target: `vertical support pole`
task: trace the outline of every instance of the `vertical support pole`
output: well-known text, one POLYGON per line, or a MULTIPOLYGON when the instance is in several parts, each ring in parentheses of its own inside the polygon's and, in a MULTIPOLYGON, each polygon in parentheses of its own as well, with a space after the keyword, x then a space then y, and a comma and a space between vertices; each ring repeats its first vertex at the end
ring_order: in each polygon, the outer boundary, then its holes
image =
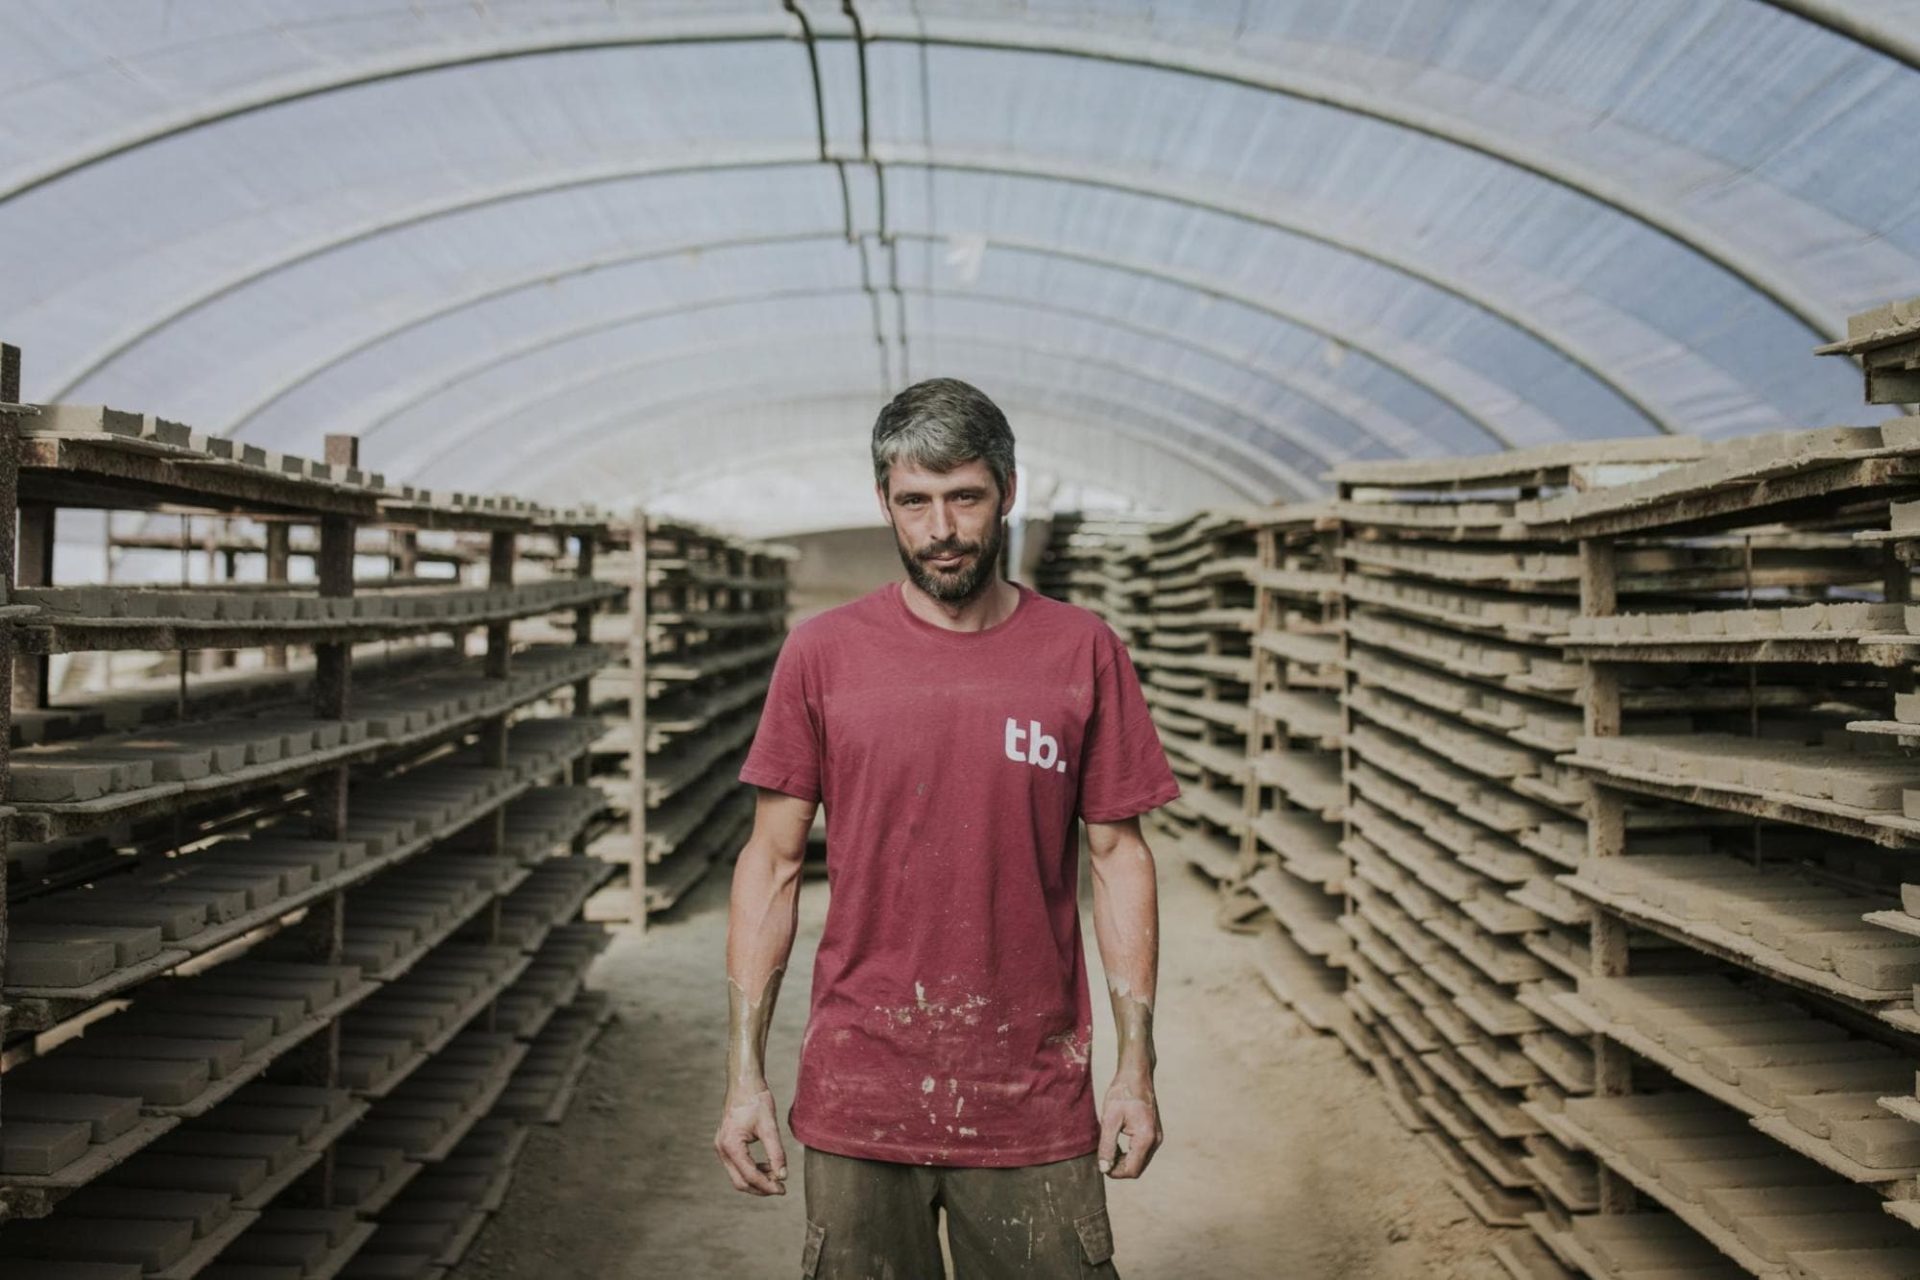
MULTIPOLYGON (((1889 603, 1911 604, 1915 601, 1912 565, 1897 546, 1889 544, 1881 548, 1883 599, 1889 603)), ((1916 669, 1910 665, 1888 670, 1888 682, 1890 693, 1910 693, 1916 690, 1916 669)), ((1889 695, 1885 709, 1888 718, 1894 718, 1894 699, 1889 695)))
MULTIPOLYGON (((512 585, 516 543, 515 534, 507 531, 495 531, 490 535, 488 586, 500 591, 512 585)), ((484 675, 491 680, 506 680, 510 669, 510 622, 499 621, 486 626, 486 647, 483 663, 484 675)), ((508 713, 503 712, 485 721, 480 736, 482 765, 503 770, 508 764, 508 713)), ((482 845, 490 855, 498 856, 505 846, 505 806, 497 806, 488 819, 482 845)))
MULTIPOLYGON (((1347 592, 1348 564, 1343 553, 1348 527, 1338 510, 1327 522, 1321 549, 1330 562, 1337 584, 1326 617, 1337 629, 1340 670, 1340 754, 1342 847, 1353 837, 1352 823, 1354 762, 1352 753, 1354 680, 1352 669, 1351 641, 1347 622, 1350 609, 1347 592)), ((1354 881, 1353 861, 1342 852, 1341 865, 1342 896, 1341 917, 1353 917, 1357 912, 1349 887, 1354 881)), ((1355 487, 1343 482, 1335 488, 1340 507, 1352 501, 1355 487)), ((1351 966, 1346 971, 1346 989, 1350 999, 1355 991, 1351 966)))
POLYGON ((1263 581, 1262 572, 1278 567, 1280 533, 1270 522, 1256 531, 1257 565, 1254 581, 1254 625, 1252 649, 1252 670, 1247 690, 1249 720, 1245 751, 1246 776, 1243 785, 1244 830, 1242 835, 1238 873, 1242 881, 1254 873, 1259 863, 1259 842, 1255 827, 1266 799, 1258 765, 1274 738, 1273 725, 1259 709, 1262 695, 1277 684, 1275 656, 1262 644, 1262 637, 1275 628, 1276 604, 1274 594, 1263 581))
MULTIPOLYGON (((268 583, 283 584, 289 582, 290 550, 290 525, 283 519, 272 519, 264 525, 265 555, 265 576, 268 583)), ((288 661, 287 647, 283 645, 270 645, 265 650, 265 665, 271 669, 286 669, 288 661)))
MULTIPOLYGON (((317 565, 319 593, 323 598, 351 597, 354 589, 355 523, 342 514, 321 516, 317 565)), ((343 641, 315 645, 314 715, 321 719, 345 719, 351 707, 351 645, 343 641)), ((348 829, 349 768, 343 764, 323 772, 312 784, 311 832, 316 839, 343 840, 348 829)), ((319 963, 340 963, 344 947, 345 894, 336 891, 314 903, 300 927, 306 954, 319 963)), ((308 1082, 334 1087, 339 1083, 340 1023, 336 1019, 299 1049, 298 1071, 308 1082)), ((357 438, 349 435, 327 435, 324 460, 331 465, 357 466, 357 438)), ((330 1148, 319 1167, 317 1196, 322 1206, 332 1203, 334 1155, 330 1148)), ((286 523, 277 521, 267 527, 280 527, 285 538, 286 523)))
MULTIPOLYGON (((590 530, 581 530, 576 536, 575 577, 582 582, 590 581, 593 575, 596 546, 595 534, 590 530)), ((592 692, 593 675, 589 674, 574 683, 572 690, 572 712, 575 717, 591 718, 595 716, 592 692)), ((597 602, 576 607, 574 619, 574 641, 576 645, 591 645, 593 641, 593 620, 598 608, 597 602)), ((573 786, 585 786, 590 782, 591 754, 583 754, 572 761, 568 780, 573 786)), ((583 856, 587 850, 587 835, 584 826, 571 840, 570 853, 583 856)))
MULTIPOLYGON (((30 502, 18 506, 18 540, 15 563, 15 581, 21 587, 44 587, 53 585, 56 508, 48 503, 30 502)), ((14 706, 26 709, 41 709, 50 705, 50 656, 44 655, 27 655, 18 663, 14 688, 14 706)))
MULTIPOLYGON (((1613 542, 1589 538, 1579 541, 1581 613, 1586 616, 1607 616, 1617 612, 1617 559, 1613 542)), ((1589 659, 1584 664, 1582 696, 1584 731, 1594 737, 1618 737, 1623 727, 1618 669, 1589 659)), ((1625 797, 1618 790, 1589 779, 1587 790, 1588 858, 1616 857, 1625 855, 1625 797)), ((1630 971, 1626 923, 1596 905, 1591 918, 1591 971, 1597 979, 1624 976, 1630 971)), ((1595 1063, 1594 1090, 1598 1096, 1621 1096, 1632 1091, 1632 1066, 1629 1051, 1609 1037, 1596 1033, 1591 1040, 1595 1063)), ((1636 1202, 1632 1185, 1603 1165, 1599 1175, 1599 1205, 1602 1213, 1631 1213, 1636 1202)))
MULTIPOLYGON (((13 583, 17 565, 15 535, 19 470, 19 417, 0 408, 0 585, 13 583)), ((0 700, 0 863, 4 863, 4 853, 12 832, 7 807, 10 800, 10 758, 12 699, 0 700)), ((0 343, 0 404, 20 403, 20 349, 0 343)), ((15 652, 15 630, 12 621, 0 620, 0 677, 13 687, 15 652)), ((0 983, 3 983, 8 934, 8 908, 4 885, 0 883, 0 983)), ((4 1045, 9 1011, 5 1005, 0 1003, 0 1045, 4 1045)), ((0 1095, 0 1111, 4 1110, 4 1097, 0 1095)))
MULTIPOLYGON (((411 578, 417 576, 418 558, 418 531, 413 529, 389 531, 391 575, 402 578, 411 578)), ((456 571, 456 578, 460 576, 456 571)))
POLYGON ((650 597, 648 559, 650 524, 644 509, 635 509, 631 523, 631 577, 629 585, 629 616, 632 624, 627 649, 632 684, 629 697, 630 752, 630 862, 631 922, 637 931, 644 932, 648 924, 647 793, 647 717, 649 642, 649 607, 650 597))
MULTIPOLYGON (((497 530, 490 534, 488 588, 501 591, 512 586, 517 544, 515 533, 497 530)), ((501 621, 487 624, 483 671, 486 679, 505 681, 510 674, 511 622, 501 621)), ((504 770, 509 760, 509 711, 504 711, 484 722, 479 741, 482 766, 504 770)), ((499 803, 482 822, 480 847, 484 856, 499 857, 506 851, 507 807, 499 803)), ((488 945, 497 945, 502 941, 503 907, 501 898, 496 894, 488 907, 488 945)), ((495 1028, 498 1005, 497 999, 488 1004, 485 1023, 489 1030, 495 1028)))
MULTIPOLYGON (((231 519, 222 519, 220 536, 223 544, 221 551, 221 581, 232 585, 239 577, 239 558, 233 542, 234 536, 231 519)), ((231 668, 238 665, 239 651, 232 649, 220 651, 218 665, 224 668, 231 668)))

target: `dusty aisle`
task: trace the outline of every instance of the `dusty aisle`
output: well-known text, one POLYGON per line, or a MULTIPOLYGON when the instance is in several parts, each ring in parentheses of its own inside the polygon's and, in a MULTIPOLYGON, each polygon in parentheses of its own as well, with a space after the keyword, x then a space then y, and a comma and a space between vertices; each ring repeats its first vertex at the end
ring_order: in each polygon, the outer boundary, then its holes
MULTIPOLYGON (((1141 1182, 1108 1184, 1121 1272, 1128 1280, 1313 1280, 1336 1277, 1490 1280, 1505 1274, 1485 1251, 1492 1238, 1445 1189, 1437 1161, 1390 1117, 1368 1077, 1333 1040, 1316 1036, 1277 1006, 1253 970, 1246 943, 1214 928, 1211 895, 1187 869, 1162 863, 1164 949, 1158 1018, 1159 1086, 1169 1141, 1141 1182)), ((600 961, 594 984, 613 993, 621 1018, 609 1029, 563 1126, 536 1130, 502 1212, 480 1237, 454 1280, 654 1280, 780 1280, 797 1274, 803 1211, 798 1189, 778 1201, 733 1192, 710 1150, 723 1085, 725 876, 719 873, 642 940, 619 940, 600 961)), ((777 1014, 771 1056, 781 1108, 790 1100, 813 952, 827 903, 824 881, 812 880, 802 894, 801 936, 777 1014)), ((1110 1016, 1096 999, 1096 1088, 1112 1070, 1110 1016)), ((1105 991, 1095 954, 1095 993, 1105 991)))

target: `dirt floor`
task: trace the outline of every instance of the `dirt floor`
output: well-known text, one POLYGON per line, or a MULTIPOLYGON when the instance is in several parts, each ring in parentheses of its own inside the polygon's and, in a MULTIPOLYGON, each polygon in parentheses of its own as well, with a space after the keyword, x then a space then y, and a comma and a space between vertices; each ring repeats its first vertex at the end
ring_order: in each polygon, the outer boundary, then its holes
MULTIPOLYGON (((1212 892, 1188 868, 1162 863, 1163 952, 1157 1018, 1158 1086, 1169 1139, 1143 1180, 1108 1184, 1120 1273, 1129 1280, 1311 1280, 1353 1276, 1375 1280, 1492 1280, 1505 1274, 1488 1252, 1498 1234, 1481 1227, 1445 1187, 1437 1159, 1391 1118, 1371 1078, 1333 1038, 1316 1035, 1276 1003, 1254 969, 1249 942, 1215 928, 1212 892)), ((595 985, 612 993, 618 1010, 563 1125, 535 1130, 504 1208, 480 1236, 453 1280, 553 1280, 557 1278, 744 1280, 797 1275, 803 1227, 798 1151, 789 1138, 796 1188, 781 1200, 751 1198, 731 1190, 710 1148, 724 1087, 726 874, 723 868, 644 935, 621 937, 597 965, 595 985)), ((814 951, 826 909, 826 882, 809 879, 802 894, 800 939, 776 1016, 769 1074, 783 1112, 791 1093, 814 951)), ((1103 1087, 1112 1062, 1111 1018, 1096 1000, 1096 1088, 1103 1087)), ((1105 990, 1095 953, 1094 990, 1105 990)))

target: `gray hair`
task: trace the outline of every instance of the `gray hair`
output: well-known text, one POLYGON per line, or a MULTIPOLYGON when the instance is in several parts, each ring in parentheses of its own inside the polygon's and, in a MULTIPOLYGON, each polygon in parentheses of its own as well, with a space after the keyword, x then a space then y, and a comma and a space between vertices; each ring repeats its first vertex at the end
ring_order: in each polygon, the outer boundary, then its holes
POLYGON ((1014 438, 1005 415, 989 397, 968 383, 950 377, 922 381, 900 392, 878 415, 872 433, 872 454, 876 484, 885 492, 892 465, 901 462, 943 473, 975 460, 984 461, 995 478, 1002 498, 1007 494, 1015 459, 1014 438))

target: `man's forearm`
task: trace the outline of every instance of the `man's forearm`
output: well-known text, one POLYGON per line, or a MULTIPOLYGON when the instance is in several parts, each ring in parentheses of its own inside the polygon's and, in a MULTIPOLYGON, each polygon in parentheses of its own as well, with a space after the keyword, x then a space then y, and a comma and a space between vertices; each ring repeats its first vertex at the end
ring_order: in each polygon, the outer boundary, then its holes
POLYGON ((774 1006, 796 932, 800 861, 779 856, 758 841, 750 840, 739 856, 732 881, 727 954, 729 1009, 728 1093, 756 1093, 765 1087, 765 1053, 774 1006))
POLYGON ((1096 851, 1093 861, 1095 935, 1107 977, 1116 1030, 1120 1070, 1152 1071, 1156 1061, 1152 1028, 1157 979, 1158 943, 1157 885, 1152 857, 1143 839, 1131 832, 1109 849, 1096 851))

